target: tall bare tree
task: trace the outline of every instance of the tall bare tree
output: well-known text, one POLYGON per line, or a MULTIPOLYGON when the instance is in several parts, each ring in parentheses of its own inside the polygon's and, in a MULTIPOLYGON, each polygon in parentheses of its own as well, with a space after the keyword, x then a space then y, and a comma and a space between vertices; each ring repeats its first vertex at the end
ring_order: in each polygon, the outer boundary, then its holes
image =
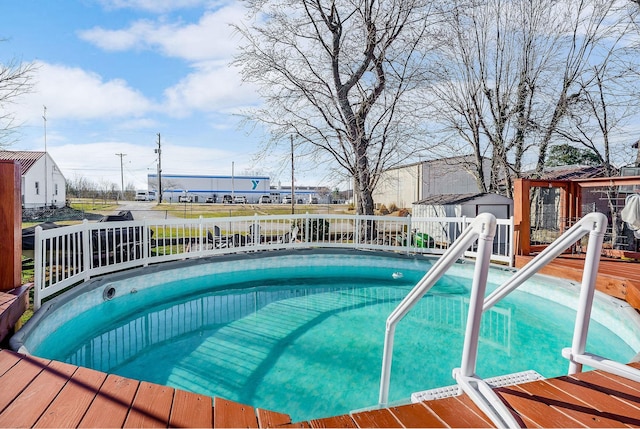
POLYGON ((17 126, 15 119, 14 112, 11 111, 10 106, 21 95, 30 91, 32 87, 32 80, 34 68, 33 64, 20 62, 16 59, 11 59, 6 62, 0 62, 0 149, 10 145, 13 141, 13 135, 17 126))
POLYGON ((271 134, 271 145, 280 141, 288 143, 288 136, 295 136, 296 143, 305 147, 304 153, 326 157, 346 171, 353 179, 358 213, 372 215, 374 208, 372 193, 382 171, 401 162, 411 155, 424 133, 424 125, 410 96, 424 81, 425 43, 431 23, 435 16, 431 0, 246 0, 247 4, 255 19, 250 26, 237 28, 245 40, 234 63, 242 68, 243 80, 259 85, 265 105, 248 113, 250 118, 263 123, 271 134))
MULTIPOLYGON (((436 101, 433 105, 434 120, 441 125, 445 143, 457 139, 456 151, 473 153, 477 160, 475 173, 481 190, 500 191, 511 195, 511 177, 519 177, 527 165, 534 165, 536 175, 542 175, 549 146, 555 142, 567 142, 567 137, 559 132, 569 120, 574 105, 580 105, 585 76, 592 74, 591 66, 605 62, 616 62, 632 70, 633 58, 618 40, 631 28, 623 23, 630 18, 622 10, 626 0, 470 0, 453 2, 453 12, 446 23, 439 64, 435 71, 438 84, 431 89, 436 101), (492 168, 490 174, 481 170, 483 156, 492 158, 492 168)), ((588 109, 580 114, 587 122, 595 119, 593 112, 588 109)), ((452 148, 450 142, 442 147, 452 148)))

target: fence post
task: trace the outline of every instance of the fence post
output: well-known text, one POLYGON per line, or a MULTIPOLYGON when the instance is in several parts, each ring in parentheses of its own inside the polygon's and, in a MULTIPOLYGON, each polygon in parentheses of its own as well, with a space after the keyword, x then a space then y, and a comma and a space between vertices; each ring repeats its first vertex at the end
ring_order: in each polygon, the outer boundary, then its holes
POLYGON ((309 212, 306 212, 305 215, 305 242, 307 242, 307 243, 311 242, 310 229, 311 218, 310 217, 309 212))
POLYGON ((405 230, 403 235, 404 243, 401 244, 406 248, 404 249, 407 254, 410 253, 411 239, 411 235, 412 217, 413 216, 409 215, 406 217, 404 229, 405 227, 405 230))
POLYGON ((203 219, 204 219, 202 215, 200 215, 199 218, 199 238, 198 251, 200 252, 204 251, 204 236, 203 234, 204 230, 203 219))
POLYGON ((515 227, 514 216, 510 217, 509 231, 509 235, 507 240, 509 248, 509 266, 514 268, 515 262, 515 245, 514 247, 515 227))
POLYGON ((44 274, 46 271, 45 267, 46 263, 46 256, 44 255, 43 246, 41 235, 43 230, 41 226, 37 225, 35 229, 34 244, 34 281, 35 285, 34 292, 34 310, 40 309, 41 301, 40 294, 44 287, 44 274))
MULTIPOLYGON (((87 219, 84 219, 82 223, 83 227, 82 231, 83 251, 83 268, 85 281, 89 280, 91 276, 91 272, 93 267, 93 260, 92 262, 93 255, 92 238, 90 232, 89 224, 87 219)), ((98 255, 99 258, 102 255, 98 255)))
POLYGON ((144 218, 143 222, 142 239, 142 253, 143 265, 144 267, 148 266, 149 262, 150 253, 151 245, 151 238, 149 233, 148 220, 144 218))

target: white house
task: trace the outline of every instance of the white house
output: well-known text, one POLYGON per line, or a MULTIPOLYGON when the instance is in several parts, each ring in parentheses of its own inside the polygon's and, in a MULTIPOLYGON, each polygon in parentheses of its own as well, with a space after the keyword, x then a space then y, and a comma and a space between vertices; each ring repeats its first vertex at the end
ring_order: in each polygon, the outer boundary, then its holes
POLYGON ((41 151, 12 151, 0 150, 0 159, 18 161, 21 167, 21 194, 23 208, 36 208, 48 206, 63 207, 66 203, 66 182, 65 178, 55 162, 48 153, 41 151))
MULTIPOLYGON (((401 208, 409 208, 413 202, 422 200, 433 195, 448 194, 467 194, 480 192, 475 176, 465 166, 474 164, 474 158, 470 156, 459 156, 455 157, 432 160, 401 166, 385 171, 381 176, 373 195, 374 202, 389 207, 392 203, 401 208)), ((484 157, 483 162, 484 173, 488 176, 491 170, 491 160, 484 157)))

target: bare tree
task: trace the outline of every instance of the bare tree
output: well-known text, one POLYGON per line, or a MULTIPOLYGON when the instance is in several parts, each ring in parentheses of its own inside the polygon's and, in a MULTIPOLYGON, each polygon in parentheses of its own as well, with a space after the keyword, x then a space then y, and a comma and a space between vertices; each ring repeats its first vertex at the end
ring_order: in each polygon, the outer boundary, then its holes
MULTIPOLYGON (((619 0, 470 0, 454 2, 451 15, 446 24, 438 68, 434 69, 438 84, 431 89, 436 101, 433 105, 433 117, 441 126, 445 141, 456 141, 455 150, 475 156, 476 175, 480 190, 500 191, 511 195, 511 177, 520 177, 527 164, 535 164, 535 175, 540 176, 546 163, 548 147, 555 142, 566 142, 568 137, 558 132, 570 118, 573 106, 580 104, 585 76, 590 74, 592 65, 613 61, 626 64, 628 70, 634 70, 632 56, 623 51, 620 36, 630 31, 628 14, 623 13, 624 2, 619 0), (492 158, 492 170, 489 174, 481 169, 483 156, 492 158)), ((581 113, 587 122, 594 119, 593 113, 588 110, 581 113)), ((451 148, 453 144, 449 143, 442 147, 451 148)))
POLYGON ((411 155, 424 133, 423 123, 410 97, 425 80, 424 70, 425 54, 424 43, 434 15, 432 0, 352 0, 337 2, 330 0, 245 0, 255 19, 251 26, 237 28, 243 37, 244 43, 234 63, 242 69, 244 80, 258 85, 265 105, 248 113, 249 118, 265 125, 270 133, 272 146, 280 141, 288 143, 287 136, 294 136, 300 153, 335 162, 352 177, 357 198, 358 213, 372 214, 374 209, 372 194, 382 171, 401 162, 411 155))
POLYGON ((16 129, 15 117, 9 108, 9 105, 15 102, 18 97, 30 91, 32 87, 32 77, 34 69, 33 64, 23 63, 15 59, 12 59, 5 63, 0 62, 0 149, 13 143, 13 135, 16 129))

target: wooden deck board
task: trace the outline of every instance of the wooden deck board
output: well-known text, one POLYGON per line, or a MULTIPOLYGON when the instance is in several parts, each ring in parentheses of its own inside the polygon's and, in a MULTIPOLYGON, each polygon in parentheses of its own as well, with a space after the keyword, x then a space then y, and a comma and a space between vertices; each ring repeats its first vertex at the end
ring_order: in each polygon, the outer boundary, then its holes
POLYGON ((341 415, 339 416, 330 417, 319 419, 313 419, 309 421, 310 427, 313 428, 356 428, 357 426, 353 419, 348 415, 341 415))
POLYGON ((613 419, 581 401, 572 395, 557 388, 545 380, 538 383, 529 383, 521 388, 535 397, 540 401, 545 403, 575 420, 581 425, 589 427, 611 428, 618 427, 625 427, 617 420, 613 419))
POLYGON ((449 427, 437 415, 421 404, 417 403, 392 407, 389 409, 396 417, 400 421, 404 427, 411 428, 419 428, 423 427, 438 428, 449 427))
POLYGON ((258 423, 254 408, 250 406, 241 404, 217 397, 214 400, 214 427, 219 428, 258 428, 258 423))
POLYGON ((19 395, 11 402, 10 406, 0 414, 0 427, 33 427, 38 419, 43 415, 46 410, 75 371, 77 367, 54 361, 51 361, 49 365, 39 373, 19 395))
POLYGON ((389 409, 378 409, 364 412, 352 413, 351 416, 356 425, 361 428, 402 428, 403 426, 389 409))
POLYGON ((579 422, 554 408, 538 397, 529 393, 518 386, 510 386, 496 389, 497 393, 501 396, 518 415, 526 427, 584 427, 579 422))
POLYGON ((95 398, 83 418, 79 423, 79 427, 85 428, 98 427, 121 427, 123 426, 136 393, 140 382, 115 375, 108 375, 95 398))
POLYGON ((179 390, 176 390, 174 397, 169 424, 170 427, 211 427, 213 424, 213 401, 211 397, 206 396, 179 390))
POLYGON ((0 353, 2 360, 12 361, 16 358, 15 364, 0 377, 0 386, 3 386, 0 390, 0 413, 4 414, 4 411, 46 366, 49 362, 29 359, 20 359, 12 354, 6 353, 0 353))
MULTIPOLYGON (((637 407, 626 402, 619 400, 600 388, 577 378, 565 376, 548 381, 555 387, 561 390, 579 398, 581 402, 591 406, 603 414, 624 422, 635 427, 640 427, 640 409, 637 407)), ((640 402, 640 397, 636 397, 635 400, 640 402)))
POLYGON ((423 402, 423 405, 439 416, 449 427, 493 427, 486 417, 468 397, 464 396, 441 399, 436 401, 423 402))
POLYGON ((291 418, 288 414, 280 413, 263 409, 256 409, 258 422, 258 426, 261 428, 271 428, 280 426, 285 425, 291 423, 291 418))
POLYGON ((81 367, 79 367, 72 376, 39 420, 36 422, 35 427, 40 427, 44 428, 53 427, 77 427, 97 393, 100 387, 106 379, 107 374, 81 367))
POLYGON ((123 427, 134 428, 159 427, 168 427, 171 406, 173 402, 174 389, 166 386, 163 386, 142 381, 139 386, 127 417, 123 427))

